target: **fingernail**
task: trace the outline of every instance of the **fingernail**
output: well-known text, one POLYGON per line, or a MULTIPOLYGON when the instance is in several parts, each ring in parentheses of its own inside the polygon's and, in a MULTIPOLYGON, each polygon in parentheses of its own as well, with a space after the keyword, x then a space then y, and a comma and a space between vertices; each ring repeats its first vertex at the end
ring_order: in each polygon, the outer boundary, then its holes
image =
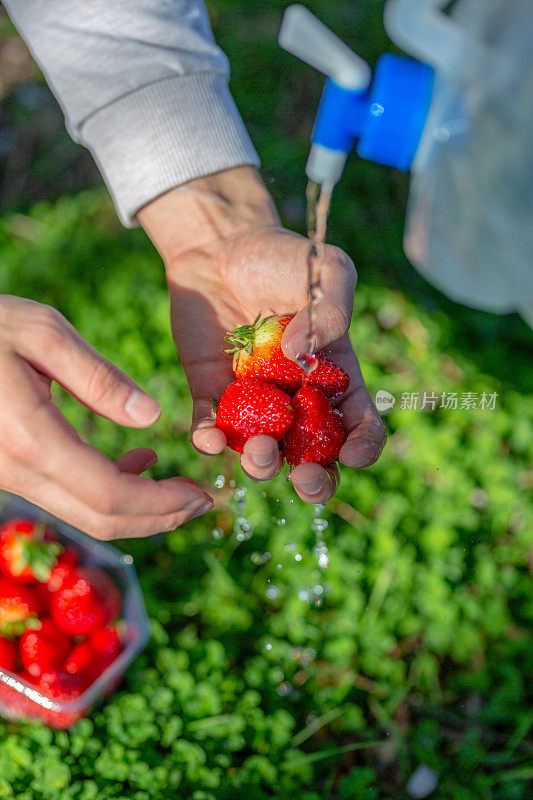
POLYGON ((308 342, 306 332, 300 331, 293 336, 289 341, 286 347, 286 354, 293 359, 297 357, 299 354, 307 351, 308 342))
POLYGON ((148 469, 155 465, 158 461, 158 457, 155 455, 149 457, 143 466, 143 471, 148 469))
POLYGON ((308 481, 300 482, 299 486, 306 494, 313 495, 318 494, 322 490, 323 486, 323 481, 321 476, 317 475, 308 481))
POLYGON ((185 505, 184 511, 190 512, 189 513, 188 521, 198 517, 203 515, 213 508, 213 503, 209 501, 204 498, 200 498, 193 501, 186 506, 185 505))
POLYGON ((261 467, 266 467, 272 464, 274 459, 274 455, 272 451, 266 450, 262 450, 255 453, 250 454, 251 459, 256 466, 261 467))
POLYGON ((126 413, 138 424, 147 425, 154 423, 159 417, 161 412, 161 408, 158 402, 145 393, 135 389, 131 394, 126 403, 125 408, 126 413))

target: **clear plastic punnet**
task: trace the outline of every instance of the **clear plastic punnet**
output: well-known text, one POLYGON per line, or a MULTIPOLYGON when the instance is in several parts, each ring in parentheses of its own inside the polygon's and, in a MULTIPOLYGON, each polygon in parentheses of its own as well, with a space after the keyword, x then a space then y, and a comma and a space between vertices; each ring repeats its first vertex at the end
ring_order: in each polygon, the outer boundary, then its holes
POLYGON ((116 688, 126 670, 132 661, 146 645, 149 638, 149 624, 143 599, 131 556, 122 553, 111 545, 95 540, 26 501, 4 492, 0 492, 0 524, 15 517, 24 517, 39 520, 50 526, 57 535, 58 541, 75 549, 83 566, 96 567, 106 572, 119 588, 122 598, 121 630, 123 641, 123 651, 80 696, 68 701, 57 701, 47 697, 17 675, 0 669, 0 714, 11 721, 26 718, 37 718, 52 727, 67 728, 89 713, 95 702, 108 695, 116 688))

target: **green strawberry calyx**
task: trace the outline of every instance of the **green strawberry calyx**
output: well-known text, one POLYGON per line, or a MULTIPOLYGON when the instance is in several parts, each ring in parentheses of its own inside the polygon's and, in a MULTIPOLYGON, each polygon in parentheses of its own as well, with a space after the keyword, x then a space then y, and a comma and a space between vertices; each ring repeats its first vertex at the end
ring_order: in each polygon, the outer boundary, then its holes
POLYGON ((7 638, 15 638, 21 636, 26 630, 31 629, 37 630, 41 628, 42 624, 39 618, 34 615, 27 617, 28 618, 7 620, 0 626, 0 635, 1 635, 7 638))
POLYGON ((253 351, 257 333, 261 327, 277 316, 273 314, 261 319, 261 313, 260 311, 252 324, 239 326, 232 331, 227 333, 225 339, 233 348, 224 351, 229 354, 237 354, 243 349, 250 357, 253 356, 253 351))
POLYGON ((64 548, 56 541, 44 541, 45 524, 36 525, 34 538, 30 539, 19 535, 15 535, 19 549, 17 557, 13 560, 12 571, 15 576, 21 574, 25 568, 29 567, 37 580, 46 583, 49 579, 52 568, 56 565, 58 556, 64 548))

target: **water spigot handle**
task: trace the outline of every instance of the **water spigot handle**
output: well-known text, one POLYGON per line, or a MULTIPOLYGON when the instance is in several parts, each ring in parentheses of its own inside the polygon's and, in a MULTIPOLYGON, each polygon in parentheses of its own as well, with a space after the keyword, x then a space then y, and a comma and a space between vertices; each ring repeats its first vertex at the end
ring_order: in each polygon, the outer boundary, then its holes
POLYGON ((297 4, 288 7, 284 15, 278 39, 280 46, 303 61, 329 77, 342 88, 357 91, 367 89, 371 79, 371 72, 367 63, 357 55, 304 6, 297 4))

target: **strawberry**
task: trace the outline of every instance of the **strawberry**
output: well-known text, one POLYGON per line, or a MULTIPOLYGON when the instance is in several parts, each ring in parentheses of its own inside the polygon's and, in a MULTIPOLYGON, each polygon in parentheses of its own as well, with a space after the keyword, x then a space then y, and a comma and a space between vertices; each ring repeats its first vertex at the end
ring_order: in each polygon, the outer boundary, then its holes
POLYGON ((225 391, 218 404, 216 418, 216 426, 226 433, 229 448, 242 453, 245 442, 252 437, 259 434, 265 434, 279 441, 292 424, 294 416, 290 397, 278 387, 259 380, 246 379, 234 381, 225 391))
POLYGON ((89 638, 75 645, 64 665, 64 669, 71 674, 84 673, 92 683, 120 654, 122 650, 122 642, 116 626, 108 626, 94 632, 89 638))
MULTIPOLYGON (((41 675, 36 684, 38 691, 50 699, 60 703, 75 700, 86 690, 89 684, 85 675, 73 675, 61 670, 52 670, 41 675)), ((38 716, 45 724, 57 728, 66 728, 78 721, 83 714, 83 710, 72 711, 44 708, 37 705, 31 716, 38 716)), ((35 682, 35 679, 31 680, 25 675, 27 682, 35 682)))
MULTIPOLYGON (((294 315, 286 314, 281 316, 272 315, 265 318, 257 317, 251 325, 240 326, 227 334, 226 339, 233 347, 226 352, 233 353, 233 370, 236 377, 261 379, 274 384, 292 395, 301 387, 305 376, 302 367, 284 355, 281 346, 281 339, 284 331, 294 315)), ((319 364, 309 377, 308 382, 318 387, 329 397, 338 396, 345 392, 349 384, 349 378, 342 368, 327 359, 323 353, 316 353, 319 364)))
POLYGON ((288 463, 292 466, 305 462, 311 462, 326 466, 333 462, 338 456, 341 447, 345 440, 345 432, 340 414, 334 410, 329 401, 320 389, 310 385, 304 385, 293 398, 295 413, 295 422, 284 438, 282 444, 282 451, 288 463))
POLYGON ((4 637, 0 637, 0 669, 5 671, 14 672, 17 666, 17 647, 15 641, 4 637))
POLYGON ((34 583, 48 580, 51 571, 62 548, 58 542, 54 541, 52 531, 42 523, 31 519, 11 519, 0 528, 0 567, 8 576, 25 583, 34 583))
POLYGON ((38 583, 36 587, 43 612, 49 612, 52 593, 60 589, 67 577, 71 575, 77 566, 78 560, 76 551, 71 548, 67 547, 59 554, 56 564, 52 567, 47 583, 38 583))
POLYGON ((113 581, 104 571, 94 568, 80 568, 75 570, 68 576, 60 589, 52 593, 51 607, 51 616, 55 623, 66 633, 71 636, 87 635, 101 627, 105 626, 119 615, 121 610, 121 598, 120 593, 113 581))
POLYGON ((38 623, 37 618, 40 609, 38 597, 34 588, 17 582, 3 575, 0 579, 0 635, 19 635, 28 627, 32 627, 38 623))
POLYGON ((94 681, 98 674, 94 650, 87 638, 75 644, 63 665, 63 669, 72 674, 79 674, 87 676, 90 682, 94 681))
POLYGON ((37 677, 43 673, 60 667, 72 648, 72 643, 69 637, 50 619, 43 619, 40 624, 40 628, 36 629, 26 630, 22 635, 19 642, 21 662, 26 671, 30 674, 37 677))

